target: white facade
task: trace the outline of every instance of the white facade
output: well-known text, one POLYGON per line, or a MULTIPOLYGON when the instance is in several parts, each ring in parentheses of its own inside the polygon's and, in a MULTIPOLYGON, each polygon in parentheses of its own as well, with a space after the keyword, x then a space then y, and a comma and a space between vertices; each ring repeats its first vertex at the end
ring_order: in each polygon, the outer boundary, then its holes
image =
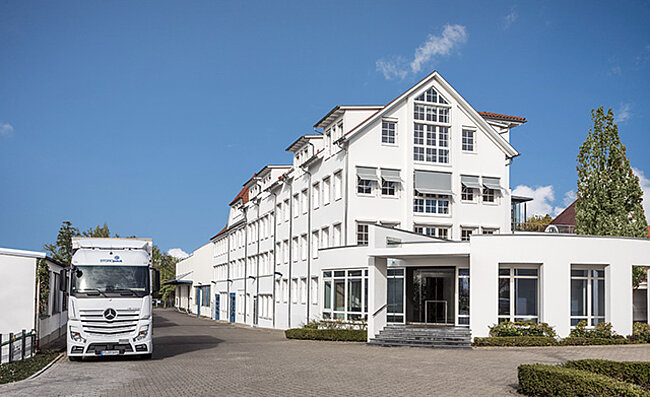
MULTIPOLYGON (((293 154, 293 165, 267 166, 255 174, 231 203, 228 225, 213 238, 211 305, 214 318, 265 327, 286 328, 297 327, 312 319, 331 318, 350 320, 368 319, 373 325, 369 336, 386 322, 429 322, 431 312, 445 312, 444 324, 470 326, 475 335, 486 335, 487 327, 502 318, 492 312, 494 303, 485 303, 490 310, 477 317, 458 309, 458 283, 468 286, 469 279, 476 280, 474 273, 488 270, 474 268, 473 261, 502 263, 499 254, 520 252, 509 245, 520 245, 511 233, 511 193, 509 187, 509 166, 518 153, 509 143, 510 129, 527 122, 519 117, 477 112, 435 71, 385 106, 337 106, 315 125, 318 133, 300 137, 286 149, 293 154), (387 295, 387 281, 391 288, 402 288, 403 296, 417 277, 418 288, 430 281, 444 286, 444 299, 429 299, 418 303, 394 301, 395 290, 387 295), (390 248, 392 256, 382 257, 373 254, 376 230, 392 230, 400 241, 425 249, 418 256, 400 259, 406 247, 390 248), (386 306, 390 297, 392 314, 379 319, 371 309, 386 306), (501 250, 480 242, 489 240, 505 244, 501 250)), ((472 284, 471 294, 493 294, 500 277, 486 288, 472 284)), ((513 274, 526 273, 511 266, 512 284, 532 285, 533 281, 513 274)), ((607 280, 627 277, 623 268, 611 266, 607 280)), ((544 263, 544 251, 535 260, 521 252, 521 263, 544 263)), ((539 267, 536 281, 541 284, 549 272, 550 267, 539 267)), ((198 268, 179 264, 177 277, 198 268)), ((575 261, 593 263, 581 257, 583 251, 574 251, 575 261)), ((648 244, 638 243, 633 249, 648 253, 648 244)), ((529 318, 540 321, 550 315, 539 313, 529 318)), ((593 239, 579 246, 587 250, 593 239)), ((184 307, 181 295, 176 306, 184 307)), ((480 304, 468 297, 471 306, 480 304)))
POLYGON ((0 248, 0 277, 3 281, 3 287, 0 291, 0 299, 3 303, 0 307, 0 332, 3 336, 3 341, 7 340, 9 333, 19 333, 23 329, 27 331, 36 330, 41 348, 47 345, 64 334, 67 321, 67 310, 64 300, 64 295, 59 289, 59 281, 60 273, 63 267, 47 257, 45 253, 39 252, 0 248), (44 259, 48 265, 49 271, 50 285, 46 311, 41 313, 39 306, 39 290, 37 282, 37 263, 38 259, 44 259))
POLYGON ((177 279, 176 281, 175 306, 190 313, 197 314, 206 317, 212 317, 211 298, 211 294, 213 274, 212 264, 213 244, 207 243, 195 250, 191 255, 177 263, 176 268, 177 279))

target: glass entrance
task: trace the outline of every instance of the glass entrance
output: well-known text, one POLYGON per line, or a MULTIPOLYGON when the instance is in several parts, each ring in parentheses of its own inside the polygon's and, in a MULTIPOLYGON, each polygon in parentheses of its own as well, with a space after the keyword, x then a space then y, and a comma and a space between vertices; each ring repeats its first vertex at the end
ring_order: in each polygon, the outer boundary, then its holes
POLYGON ((407 277, 407 305, 411 307, 407 312, 407 322, 441 325, 455 325, 455 308, 454 304, 455 284, 455 268, 430 268, 428 269, 414 269, 409 271, 412 277, 407 277))

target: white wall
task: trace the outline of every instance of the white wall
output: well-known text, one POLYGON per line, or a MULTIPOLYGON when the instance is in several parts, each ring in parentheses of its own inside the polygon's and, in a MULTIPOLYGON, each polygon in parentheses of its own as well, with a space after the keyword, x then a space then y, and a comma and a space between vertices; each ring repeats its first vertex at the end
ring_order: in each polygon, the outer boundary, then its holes
POLYGON ((3 335, 3 340, 6 340, 6 334, 12 332, 16 333, 23 329, 30 330, 35 328, 36 311, 36 258, 10 255, 0 253, 0 280, 2 280, 2 288, 0 288, 0 301, 3 302, 0 306, 0 331, 3 335))
MULTIPOLYGON (((177 263, 176 268, 176 276, 191 272, 191 273, 182 279, 192 281, 189 297, 187 295, 187 284, 180 285, 180 291, 177 286, 177 291, 181 292, 180 298, 177 302, 181 309, 186 309, 188 306, 187 300, 189 299, 189 307, 191 312, 196 314, 197 310, 196 293, 196 286, 202 286, 211 285, 210 298, 211 303, 214 299, 214 286, 212 285, 213 267, 213 256, 214 250, 212 241, 198 248, 188 257, 177 263)), ((200 307, 200 316, 212 317, 212 304, 207 307, 200 307)))

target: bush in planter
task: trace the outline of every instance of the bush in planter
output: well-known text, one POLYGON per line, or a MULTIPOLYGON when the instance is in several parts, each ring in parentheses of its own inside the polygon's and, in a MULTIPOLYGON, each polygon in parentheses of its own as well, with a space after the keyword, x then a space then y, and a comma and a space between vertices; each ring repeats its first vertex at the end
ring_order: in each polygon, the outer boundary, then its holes
POLYGON ((546 323, 538 323, 531 321, 519 321, 513 322, 507 321, 509 322, 503 322, 490 327, 490 336, 495 337, 533 336, 540 337, 551 337, 555 338, 557 336, 553 328, 546 323))
POLYGON ((536 364, 519 365, 518 375, 520 390, 523 394, 531 395, 540 397, 545 396, 613 396, 648 397, 650 393, 633 384, 618 381, 607 376, 582 370, 559 366, 536 364))
POLYGON ((351 329, 325 329, 303 328, 295 328, 293 329, 289 329, 285 331, 285 336, 289 339, 325 340, 332 341, 342 341, 365 342, 367 341, 367 330, 351 329))
POLYGON ((633 333, 631 339, 639 342, 646 343, 650 343, 650 324, 637 322, 633 326, 633 333))
POLYGON ((618 335, 612 330, 612 324, 608 322, 602 322, 598 323, 595 327, 591 329, 587 328, 587 323, 585 320, 581 320, 571 332, 569 337, 582 338, 622 338, 618 335))
POLYGON ((560 341, 560 345, 566 346, 597 345, 610 345, 631 344, 636 343, 635 341, 619 336, 607 338, 587 337, 578 337, 570 336, 560 341))
POLYGON ((473 346, 478 347, 496 346, 505 347, 521 347, 544 346, 554 346, 559 344, 556 339, 552 337, 540 336, 513 336, 511 337, 503 336, 501 337, 478 337, 474 338, 473 346))
POLYGON ((566 368, 570 368, 592 372, 611 377, 620 381, 636 384, 645 389, 650 390, 650 362, 620 362, 607 360, 591 359, 569 361, 562 365, 566 368))

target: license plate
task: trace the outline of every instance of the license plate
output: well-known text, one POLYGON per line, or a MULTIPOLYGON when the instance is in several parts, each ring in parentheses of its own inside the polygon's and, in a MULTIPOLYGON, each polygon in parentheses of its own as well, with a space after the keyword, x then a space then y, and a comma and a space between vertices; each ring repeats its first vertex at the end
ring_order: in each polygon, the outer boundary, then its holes
POLYGON ((110 356, 119 355, 119 350, 105 350, 100 352, 100 355, 105 356, 110 356))

